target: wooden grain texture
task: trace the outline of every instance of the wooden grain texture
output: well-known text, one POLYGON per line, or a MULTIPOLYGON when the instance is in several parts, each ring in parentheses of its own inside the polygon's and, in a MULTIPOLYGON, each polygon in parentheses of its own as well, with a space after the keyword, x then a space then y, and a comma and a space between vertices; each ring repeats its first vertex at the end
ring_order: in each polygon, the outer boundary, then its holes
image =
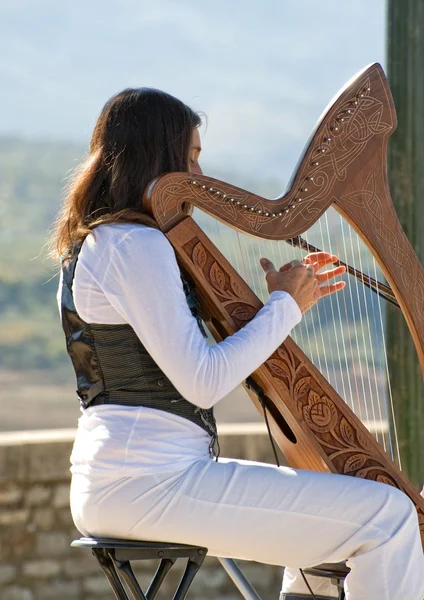
MULTIPOLYGON (((192 205, 196 206, 233 228, 259 238, 278 240, 289 239, 301 234, 314 224, 329 206, 333 205, 361 236, 379 263, 395 294, 407 322, 424 372, 424 272, 398 221, 390 196, 386 172, 387 139, 396 126, 396 116, 389 86, 380 65, 374 63, 351 80, 329 106, 318 123, 295 170, 287 193, 276 200, 269 200, 214 179, 182 173, 166 175, 152 182, 145 195, 144 203, 173 245, 181 263, 194 279, 204 316, 217 339, 230 335, 251 319, 262 305, 247 285, 189 216, 192 205)), ((269 397, 272 432, 287 461, 294 467, 329 471, 376 480, 403 489, 417 506, 423 542, 424 538, 424 501, 323 376, 290 338, 253 375, 269 397)), ((251 396, 258 409, 263 412, 257 400, 251 396)))

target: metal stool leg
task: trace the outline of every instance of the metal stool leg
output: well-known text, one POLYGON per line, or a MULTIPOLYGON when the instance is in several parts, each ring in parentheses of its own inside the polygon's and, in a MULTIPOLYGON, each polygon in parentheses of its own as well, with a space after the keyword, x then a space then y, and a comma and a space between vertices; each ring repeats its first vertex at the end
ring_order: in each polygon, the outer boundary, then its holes
MULTIPOLYGON (((233 559, 217 557, 222 566, 229 576, 245 600, 261 600, 261 598, 233 559)), ((343 578, 335 577, 338 588, 338 600, 345 600, 345 595, 343 589, 343 578)), ((301 599, 301 598, 305 599, 311 597, 303 594, 291 594, 288 596, 294 600, 297 598, 301 599)))
POLYGON ((172 600, 183 600, 186 596, 190 586, 204 559, 204 555, 198 558, 189 558, 187 564, 186 568, 178 588, 172 600))
POLYGON ((117 570, 122 577, 128 587, 135 598, 142 600, 147 600, 136 579, 131 567, 130 563, 127 561, 121 562, 115 559, 113 562, 117 570))
POLYGON ((247 600, 261 600, 260 596, 258 595, 256 591, 238 566, 233 559, 223 558, 218 557, 219 561, 243 597, 247 600))
POLYGON ((154 600, 166 576, 171 568, 175 564, 175 559, 166 558, 168 559, 162 559, 158 568, 154 576, 146 593, 147 600, 154 600))
POLYGON ((102 549, 92 549, 92 552, 98 561, 102 569, 106 575, 112 588, 117 600, 130 600, 116 572, 113 561, 107 552, 102 549))

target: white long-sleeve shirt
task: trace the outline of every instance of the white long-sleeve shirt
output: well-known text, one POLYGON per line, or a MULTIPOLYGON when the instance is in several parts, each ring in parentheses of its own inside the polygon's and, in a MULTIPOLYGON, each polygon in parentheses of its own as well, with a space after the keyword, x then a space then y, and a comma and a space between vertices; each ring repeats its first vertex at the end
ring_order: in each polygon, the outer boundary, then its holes
MULTIPOLYGON (((178 390, 189 402, 208 409, 225 396, 263 363, 284 340, 301 318, 299 307, 287 292, 273 292, 264 306, 245 327, 214 346, 209 346, 188 306, 173 248, 163 233, 147 226, 127 224, 101 225, 85 240, 78 259, 73 286, 74 300, 78 314, 87 323, 130 324, 152 357, 178 390)), ((81 416, 71 461, 73 472, 105 474, 117 470, 123 477, 186 467, 197 459, 208 455, 209 436, 205 431, 187 419, 151 408, 102 405, 88 408, 81 416)))

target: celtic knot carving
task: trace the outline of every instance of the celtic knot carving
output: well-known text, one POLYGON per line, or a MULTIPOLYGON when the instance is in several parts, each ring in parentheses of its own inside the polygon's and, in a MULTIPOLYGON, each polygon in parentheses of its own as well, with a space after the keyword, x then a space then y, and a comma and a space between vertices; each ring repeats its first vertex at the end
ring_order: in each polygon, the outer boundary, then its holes
MULTIPOLYGON (((388 220, 384 218, 384 205, 377 193, 376 174, 372 169, 367 176, 361 188, 342 196, 340 200, 343 205, 352 205, 356 208, 355 213, 359 215, 358 219, 365 231, 370 230, 379 238, 388 254, 387 264, 393 269, 393 265, 399 270, 403 284, 411 298, 414 298, 414 314, 419 321, 424 322, 424 284, 422 280, 414 277, 418 260, 408 247, 401 246, 397 232, 391 229, 388 220)), ((396 223, 392 220, 392 226, 396 223)))
POLYGON ((375 149, 394 127, 394 121, 386 93, 384 76, 379 66, 374 66, 360 76, 350 87, 343 91, 325 115, 307 144, 307 148, 296 173, 290 190, 278 200, 269 200, 226 183, 202 176, 196 176, 195 180, 189 175, 169 174, 161 178, 156 185, 160 191, 155 194, 154 215, 163 228, 183 217, 183 203, 191 203, 216 216, 238 229, 271 239, 282 239, 298 235, 311 226, 334 200, 344 186, 361 167, 364 162, 364 151, 371 143, 375 149))
MULTIPOLYGON (((385 120, 385 109, 381 100, 372 94, 369 77, 359 83, 354 96, 359 98, 356 104, 353 114, 348 118, 339 120, 336 132, 332 124, 340 112, 347 111, 352 102, 349 98, 342 106, 336 105, 330 110, 324 125, 326 140, 332 139, 333 143, 326 146, 322 145, 325 152, 319 159, 312 170, 308 166, 308 161, 301 165, 300 180, 305 176, 313 177, 314 185, 309 196, 304 199, 299 210, 305 222, 314 221, 321 212, 320 201, 323 201, 330 196, 336 182, 343 182, 347 180, 349 166, 358 159, 372 139, 376 136, 387 136, 393 128, 393 125, 385 120), (360 96, 359 92, 362 88, 367 90, 365 95, 360 96)), ((289 221, 294 219, 296 215, 292 213, 289 217, 289 221)))

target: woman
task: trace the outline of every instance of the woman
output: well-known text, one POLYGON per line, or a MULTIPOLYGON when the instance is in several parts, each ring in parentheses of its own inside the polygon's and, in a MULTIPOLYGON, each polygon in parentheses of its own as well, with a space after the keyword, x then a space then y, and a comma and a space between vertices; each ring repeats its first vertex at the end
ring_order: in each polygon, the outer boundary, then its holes
POLYGON ((170 541, 207 546, 210 554, 296 567, 347 560, 351 570, 346 582, 348 600, 422 600, 424 562, 418 532, 416 511, 407 496, 389 486, 344 476, 294 470, 230 459, 213 460, 217 450, 213 406, 273 353, 301 318, 301 314, 323 296, 343 289, 343 281, 319 287, 344 271, 339 267, 319 275, 319 270, 337 259, 326 253, 311 254, 302 264, 298 260, 277 270, 266 258, 261 261, 270 293, 269 300, 250 323, 218 345, 209 348, 201 331, 195 298, 176 261, 171 245, 143 210, 141 199, 148 182, 162 173, 180 171, 200 172, 199 116, 180 101, 155 89, 128 89, 113 97, 105 106, 94 129, 89 154, 72 183, 56 228, 56 247, 63 258, 59 300, 68 351, 75 367, 82 410, 72 456, 71 508, 76 527, 85 535, 170 541))

